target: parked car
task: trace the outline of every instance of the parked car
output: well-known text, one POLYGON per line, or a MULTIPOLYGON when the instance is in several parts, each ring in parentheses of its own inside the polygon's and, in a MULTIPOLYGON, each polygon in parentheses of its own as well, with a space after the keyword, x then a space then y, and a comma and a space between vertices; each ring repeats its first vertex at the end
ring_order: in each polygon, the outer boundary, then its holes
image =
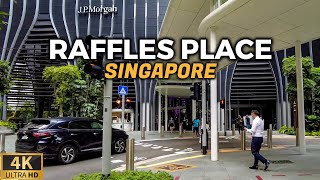
MULTIPOLYGON (((33 119, 23 128, 18 131, 17 136, 16 145, 15 143, 16 152, 38 152, 43 153, 45 159, 52 159, 56 158, 60 162, 64 164, 68 164, 73 162, 79 154, 91 152, 102 151, 102 121, 86 118, 62 117, 60 118, 39 118, 33 119)), ((117 129, 112 129, 112 153, 121 153, 125 152, 127 135, 125 131, 117 129)))

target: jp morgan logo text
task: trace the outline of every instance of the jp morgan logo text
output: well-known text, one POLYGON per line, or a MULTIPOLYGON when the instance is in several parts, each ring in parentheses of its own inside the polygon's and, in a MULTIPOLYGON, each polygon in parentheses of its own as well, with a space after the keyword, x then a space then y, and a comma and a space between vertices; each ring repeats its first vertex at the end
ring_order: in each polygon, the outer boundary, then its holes
POLYGON ((100 5, 102 6, 80 6, 78 12, 79 14, 83 14, 92 13, 100 14, 102 13, 106 15, 110 13, 117 13, 117 7, 107 7, 100 5))

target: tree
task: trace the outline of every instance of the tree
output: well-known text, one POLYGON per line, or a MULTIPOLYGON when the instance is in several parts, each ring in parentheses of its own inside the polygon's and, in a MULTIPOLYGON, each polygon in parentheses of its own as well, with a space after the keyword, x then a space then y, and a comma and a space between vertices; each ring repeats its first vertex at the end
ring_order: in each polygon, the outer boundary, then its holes
POLYGON ((10 89, 11 80, 9 74, 10 67, 8 62, 3 60, 0 60, 0 95, 3 95, 8 93, 10 89))
MULTIPOLYGON (((308 112, 312 112, 313 114, 320 115, 320 68, 316 67, 313 66, 312 58, 308 57, 304 57, 300 60, 302 60, 303 73, 304 97, 306 102, 311 102, 309 103, 304 103, 306 104, 306 108, 312 109, 312 110, 308 112), (310 103, 314 105, 313 109, 310 107, 310 103)), ((293 56, 283 59, 283 66, 282 68, 284 75, 288 77, 288 85, 286 90, 287 90, 289 96, 289 100, 292 104, 294 100, 295 102, 296 100, 297 95, 296 82, 296 71, 295 56, 293 56)))
POLYGON ((69 85, 78 80, 81 78, 81 74, 77 66, 69 65, 66 66, 60 66, 58 67, 54 66, 46 67, 43 73, 43 76, 46 81, 50 83, 50 84, 54 89, 54 94, 56 99, 56 103, 59 107, 59 116, 62 117, 64 112, 63 106, 70 100, 70 95, 73 96, 71 90, 72 87, 69 85))
MULTIPOLYGON (((312 97, 317 84, 315 81, 315 75, 314 70, 313 63, 310 57, 304 57, 300 60, 302 60, 303 76, 304 96, 305 100, 312 100, 312 97)), ((295 56, 290 56, 292 57, 284 58, 283 60, 283 64, 282 69, 285 76, 287 76, 288 80, 288 85, 286 91, 288 92, 289 100, 292 104, 296 100, 297 94, 296 73, 296 69, 295 56)))

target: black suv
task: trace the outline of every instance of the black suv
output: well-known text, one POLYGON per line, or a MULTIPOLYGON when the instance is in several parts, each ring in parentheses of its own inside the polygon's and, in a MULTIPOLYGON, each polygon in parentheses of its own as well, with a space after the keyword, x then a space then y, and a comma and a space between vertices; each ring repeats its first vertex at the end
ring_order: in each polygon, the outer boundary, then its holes
MULTIPOLYGON (((44 154, 44 158, 49 159, 57 158, 61 163, 66 164, 72 163, 80 153, 93 152, 102 150, 102 122, 94 119, 86 118, 60 117, 62 118, 41 118, 33 119, 23 128, 18 131, 16 143, 16 152, 39 152, 44 154)), ((112 129, 112 153, 121 153, 125 152, 127 135, 125 131, 116 129, 112 129)))

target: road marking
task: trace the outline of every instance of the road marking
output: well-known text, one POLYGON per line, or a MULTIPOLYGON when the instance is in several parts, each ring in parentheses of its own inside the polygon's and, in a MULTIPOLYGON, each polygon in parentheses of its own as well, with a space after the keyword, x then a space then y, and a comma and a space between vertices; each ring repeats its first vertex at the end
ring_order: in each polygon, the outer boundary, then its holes
POLYGON ((162 151, 167 151, 165 152, 169 151, 173 151, 173 148, 168 148, 170 149, 162 149, 162 151))
POLYGON ((175 151, 179 151, 181 149, 175 149, 175 151))
POLYGON ((191 156, 183 158, 181 158, 173 160, 166 161, 158 163, 148 165, 144 166, 139 166, 136 168, 148 168, 161 165, 175 162, 186 160, 198 158, 206 156, 207 155, 198 155, 194 156, 191 156))
POLYGON ((162 148, 167 149, 169 147, 164 147, 162 148))
MULTIPOLYGON (((152 162, 161 160, 162 159, 171 157, 180 155, 178 154, 176 154, 172 153, 174 154, 169 154, 156 157, 143 161, 140 161, 134 164, 136 165, 134 166, 139 167, 141 165, 149 163, 147 164, 150 164, 152 162)), ((111 171, 124 171, 125 169, 125 163, 123 167, 121 164, 121 167, 116 168, 111 171)), ((189 152, 185 152, 185 154, 198 153, 200 152, 198 151, 193 151, 189 152)))
POLYGON ((112 160, 111 163, 121 163, 125 161, 119 160, 112 160))
POLYGON ((260 176, 256 176, 257 180, 262 180, 264 179, 260 176))
POLYGON ((162 146, 159 146, 155 147, 150 147, 153 149, 158 149, 162 148, 162 146))
POLYGON ((141 145, 144 147, 150 147, 154 144, 147 144, 145 145, 141 145))
POLYGON ((139 157, 135 156, 134 159, 134 161, 142 161, 148 159, 145 157, 139 157))

